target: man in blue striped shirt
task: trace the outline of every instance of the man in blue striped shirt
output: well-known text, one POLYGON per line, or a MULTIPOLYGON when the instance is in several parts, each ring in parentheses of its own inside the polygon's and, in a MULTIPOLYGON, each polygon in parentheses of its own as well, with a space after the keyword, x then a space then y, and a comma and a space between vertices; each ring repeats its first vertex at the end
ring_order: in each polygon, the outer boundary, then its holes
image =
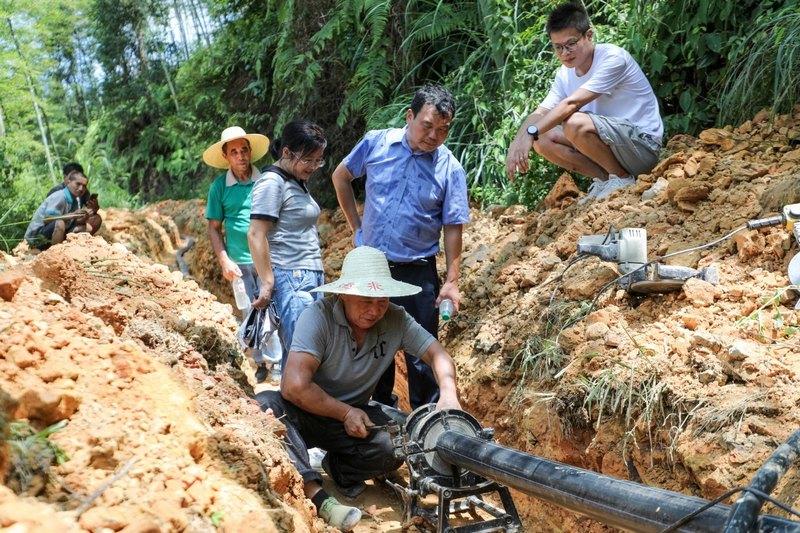
MULTIPOLYGON (((444 146, 455 112, 455 101, 451 93, 441 85, 429 84, 417 91, 406 114, 406 127, 369 131, 336 169, 332 177, 340 206, 354 235, 354 244, 371 246, 385 252, 395 279, 423 287, 417 295, 391 299, 407 311, 428 331, 436 337, 439 317, 436 308, 443 299, 452 299, 457 313, 460 300, 458 281, 462 247, 462 226, 470 221, 465 171, 450 150, 444 146), (359 215, 351 182, 366 175, 366 193, 363 218, 359 215), (444 282, 440 283, 435 260, 442 232, 446 262, 444 282)), ((438 401, 439 393, 431 368, 419 359, 406 353, 411 408, 438 401)), ((394 366, 390 366, 373 395, 374 400, 393 406, 394 366)))

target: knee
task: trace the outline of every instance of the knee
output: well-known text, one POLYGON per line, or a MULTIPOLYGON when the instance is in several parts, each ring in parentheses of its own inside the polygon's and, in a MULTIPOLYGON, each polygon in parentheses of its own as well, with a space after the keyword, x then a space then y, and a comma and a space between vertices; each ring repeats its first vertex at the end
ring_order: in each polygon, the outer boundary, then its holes
POLYGON ((379 468, 384 471, 387 472, 395 470, 403 465, 403 459, 395 456, 395 451, 393 443, 389 434, 385 432, 380 432, 380 437, 376 438, 374 442, 374 453, 380 462, 379 468))
POLYGON ((102 223, 102 218, 98 215, 91 215, 87 220, 87 228, 89 228, 89 232, 93 235, 98 231, 102 223))
POLYGON ((563 144, 562 136, 554 129, 542 134, 538 140, 533 143, 533 148, 537 154, 549 160, 552 154, 556 153, 556 145, 559 144, 559 138, 563 144))
POLYGON ((565 138, 572 143, 594 130, 593 122, 587 115, 580 113, 575 113, 562 122, 563 131, 565 138))

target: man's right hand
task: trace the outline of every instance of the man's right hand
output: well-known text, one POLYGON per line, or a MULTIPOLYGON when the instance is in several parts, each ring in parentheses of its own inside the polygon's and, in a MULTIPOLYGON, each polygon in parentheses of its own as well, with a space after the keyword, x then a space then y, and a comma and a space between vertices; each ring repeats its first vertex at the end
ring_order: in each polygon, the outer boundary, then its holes
POLYGON ((347 434, 353 437, 361 438, 365 438, 369 435, 368 426, 374 425, 367 415, 363 410, 353 407, 351 407, 347 412, 343 421, 347 434))
POLYGON ((272 287, 267 287, 266 285, 262 284, 260 288, 258 297, 252 302, 251 306, 257 309, 262 309, 267 307, 271 301, 272 287))
POLYGON ((226 280, 231 281, 236 277, 241 277, 242 273, 237 264, 232 261, 227 257, 220 261, 220 265, 222 270, 223 275, 226 280))
POLYGON ((531 139, 526 133, 524 137, 517 135, 509 148, 506 163, 506 172, 510 181, 513 181, 516 173, 525 174, 529 169, 529 156, 532 145, 531 139))

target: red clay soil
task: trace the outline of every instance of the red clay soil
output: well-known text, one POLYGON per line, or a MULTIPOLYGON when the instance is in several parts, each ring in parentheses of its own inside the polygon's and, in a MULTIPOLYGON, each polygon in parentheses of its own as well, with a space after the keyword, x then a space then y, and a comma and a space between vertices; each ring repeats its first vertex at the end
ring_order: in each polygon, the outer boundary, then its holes
MULTIPOLYGON (((616 265, 593 258, 575 264, 562 276, 580 236, 605 233, 610 226, 647 228, 650 259, 720 239, 753 218, 766 216, 800 200, 800 108, 790 115, 771 117, 763 113, 744 125, 671 139, 654 174, 640 176, 636 186, 578 207, 579 190, 567 175, 562 178, 537 212, 518 207, 474 209, 464 237, 461 313, 441 327, 440 339, 456 360, 464 408, 497 433, 497 442, 523 451, 614 476, 710 499, 746 482, 776 447, 800 426, 800 324, 794 291, 788 289, 787 266, 798 247, 785 227, 743 231, 717 245, 664 261, 695 268, 717 267, 719 284, 693 279, 677 292, 633 297, 615 287, 600 294, 601 288, 618 275, 616 265), (578 312, 598 297, 586 318, 567 323, 578 312)), ((252 368, 240 360, 230 295, 206 239, 203 203, 170 201, 138 211, 106 210, 100 237, 74 236, 45 252, 0 256, 0 405, 9 420, 28 421, 36 430, 65 419, 68 424, 49 438, 70 457, 63 465, 23 472, 0 450, 0 526, 13 531, 325 531, 279 441, 280 423, 260 412, 253 399, 252 368), (175 252, 189 235, 198 239, 187 257, 193 280, 183 280, 174 263, 175 252)), ((528 531, 606 531, 610 528, 516 492, 515 499, 528 531)), ((368 512, 356 531, 401 531, 399 500, 375 486, 355 503, 368 512)), ((344 219, 338 211, 324 213, 319 225, 328 280, 335 278, 351 243, 344 219)), ((797 507, 800 476, 791 469, 773 495, 797 507)))

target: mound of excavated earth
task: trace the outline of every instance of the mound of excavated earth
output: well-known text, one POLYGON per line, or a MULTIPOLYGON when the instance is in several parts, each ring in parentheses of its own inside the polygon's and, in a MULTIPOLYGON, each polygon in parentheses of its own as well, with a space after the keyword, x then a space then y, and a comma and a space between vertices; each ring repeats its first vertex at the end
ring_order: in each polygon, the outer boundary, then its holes
MULTIPOLYGON (((771 117, 763 112, 744 125, 671 138, 654 173, 640 176, 635 186, 578 206, 579 190, 569 176, 563 175, 536 213, 520 207, 473 209, 471 224, 465 228, 460 313, 441 326, 440 339, 456 360, 464 408, 495 432, 499 444, 617 477, 709 499, 748 482, 761 464, 800 424, 800 319, 786 269, 799 244, 785 226, 738 231, 747 221, 781 212, 783 206, 800 202, 800 107, 793 114, 771 117), (633 296, 618 287, 619 266, 593 257, 575 262, 578 237, 604 234, 611 228, 646 228, 649 258, 665 265, 717 269, 717 283, 693 278, 673 292, 633 296)), ((0 525, 12 531, 321 531, 326 528, 302 493, 301 481, 280 444, 280 423, 257 409, 250 367, 240 360, 229 286, 222 278, 206 237, 203 203, 169 201, 138 211, 108 209, 100 237, 71 236, 67 242, 37 255, 24 252, 0 257, 0 405, 8 421, 26 422, 37 431, 63 420, 67 424, 49 437, 70 459, 59 466, 27 469, 11 464, 7 446, 0 449, 0 525), (185 281, 175 265, 176 253, 190 235, 198 241, 185 255, 192 278, 185 281)), ((513 497, 529 531, 605 531, 609 528, 516 492, 513 497)), ((339 211, 324 214, 319 225, 328 280, 336 276, 350 244, 349 231, 339 211)), ((399 531, 399 500, 376 489, 357 502, 367 513, 356 531, 399 531)), ((773 495, 797 507, 800 475, 791 469, 773 495)))

